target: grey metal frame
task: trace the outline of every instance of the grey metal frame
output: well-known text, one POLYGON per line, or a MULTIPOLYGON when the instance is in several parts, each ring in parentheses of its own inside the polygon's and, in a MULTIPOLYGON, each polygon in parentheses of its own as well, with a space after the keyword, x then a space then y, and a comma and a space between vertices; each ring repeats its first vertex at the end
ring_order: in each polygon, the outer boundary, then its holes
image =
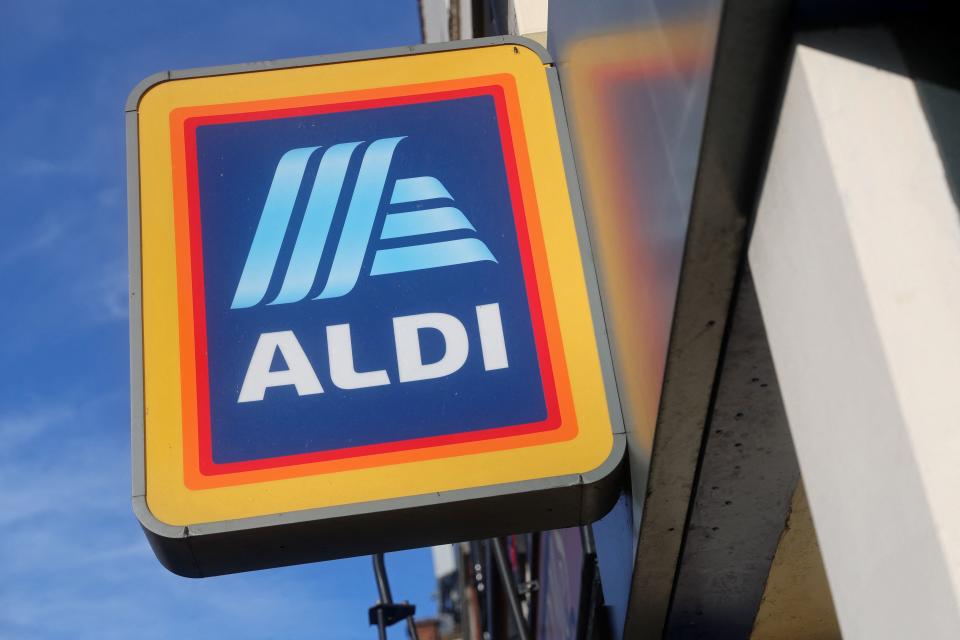
POLYGON ((470 539, 586 524, 602 517, 614 505, 623 481, 626 439, 598 285, 556 70, 548 53, 535 41, 514 37, 493 37, 462 42, 421 45, 363 52, 163 72, 149 76, 134 87, 126 103, 130 284, 132 506, 159 561, 172 572, 189 577, 201 577, 470 539), (613 447, 606 461, 590 472, 468 489, 184 526, 172 526, 157 519, 149 510, 146 499, 144 416, 139 148, 137 111, 141 99, 152 87, 173 80, 414 55, 509 44, 533 50, 543 62, 550 89, 584 270, 613 431, 613 447))

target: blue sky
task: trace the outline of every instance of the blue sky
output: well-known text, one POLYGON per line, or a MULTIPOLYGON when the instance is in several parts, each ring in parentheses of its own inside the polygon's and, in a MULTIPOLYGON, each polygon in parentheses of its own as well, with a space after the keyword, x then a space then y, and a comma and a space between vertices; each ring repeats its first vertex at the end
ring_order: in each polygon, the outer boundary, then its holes
MULTIPOLYGON (((366 625, 366 610, 376 597, 369 557, 195 581, 168 574, 154 559, 129 507, 129 427, 127 267, 123 107, 127 93, 142 77, 160 70, 394 46, 420 41, 415 0, 318 0, 298 2, 148 2, 32 0, 0 3, 0 209, 4 231, 0 236, 0 276, 6 295, 0 309, 0 365, 0 638, 373 638, 376 632, 366 625)), ((427 616, 435 611, 430 552, 419 550, 387 555, 395 596, 412 600, 427 616)), ((391 637, 405 637, 398 626, 391 637)))

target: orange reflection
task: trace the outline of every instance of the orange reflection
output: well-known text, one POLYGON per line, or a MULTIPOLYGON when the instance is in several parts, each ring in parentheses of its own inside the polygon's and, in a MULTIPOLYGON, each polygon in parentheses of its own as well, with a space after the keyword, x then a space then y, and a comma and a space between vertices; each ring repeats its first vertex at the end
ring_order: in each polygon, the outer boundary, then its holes
POLYGON ((611 333, 621 402, 631 432, 633 461, 644 464, 642 476, 633 481, 643 483, 652 445, 698 157, 717 23, 713 12, 699 19, 672 26, 638 28, 580 39, 560 53, 563 86, 595 255, 604 293, 604 310, 611 333))

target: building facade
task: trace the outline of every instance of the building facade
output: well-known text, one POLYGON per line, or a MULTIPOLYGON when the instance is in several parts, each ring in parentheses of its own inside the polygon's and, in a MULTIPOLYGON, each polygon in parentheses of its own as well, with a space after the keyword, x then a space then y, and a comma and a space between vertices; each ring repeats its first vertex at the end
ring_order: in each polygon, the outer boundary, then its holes
POLYGON ((628 428, 630 477, 611 513, 588 528, 527 533, 445 547, 437 564, 442 638, 932 638, 960 638, 960 520, 953 506, 960 486, 960 401, 948 386, 960 376, 960 233, 957 116, 960 112, 960 52, 950 28, 956 15, 933 2, 784 0, 420 0, 425 42, 522 34, 547 47, 559 74, 600 281, 623 411, 628 428))

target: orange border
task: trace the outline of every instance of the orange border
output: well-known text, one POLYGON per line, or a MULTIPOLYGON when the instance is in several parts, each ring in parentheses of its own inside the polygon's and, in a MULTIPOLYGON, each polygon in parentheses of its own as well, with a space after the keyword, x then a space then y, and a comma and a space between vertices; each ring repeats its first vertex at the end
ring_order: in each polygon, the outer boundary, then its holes
POLYGON ((174 109, 170 114, 171 132, 178 303, 182 413, 181 438, 184 450, 184 483, 188 489, 203 489, 298 477, 509 449, 514 449, 569 440, 577 435, 578 429, 542 232, 515 80, 509 73, 470 78, 367 90, 174 109), (184 129, 186 119, 201 116, 219 115, 414 95, 482 86, 496 83, 504 92, 534 267, 534 274, 540 298, 559 406, 560 426, 553 430, 486 440, 391 452, 210 476, 200 473, 199 461, 197 390, 192 280, 188 215, 184 129))

